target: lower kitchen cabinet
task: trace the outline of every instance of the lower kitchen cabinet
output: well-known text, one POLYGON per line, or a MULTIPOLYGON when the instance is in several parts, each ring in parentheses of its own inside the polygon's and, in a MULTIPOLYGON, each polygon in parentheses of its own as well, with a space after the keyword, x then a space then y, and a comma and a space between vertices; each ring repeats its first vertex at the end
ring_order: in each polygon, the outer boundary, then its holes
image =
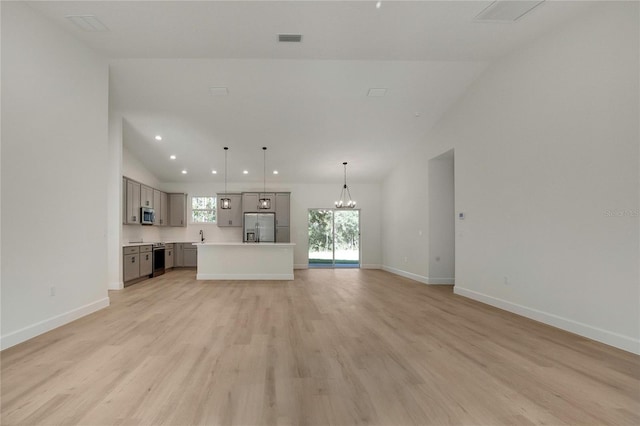
POLYGON ((123 260, 124 270, 123 281, 125 282, 130 281, 134 279, 139 278, 140 274, 139 273, 140 269, 139 268, 139 254, 132 254, 126 255, 125 253, 123 260))
POLYGON ((123 280, 126 287, 128 283, 141 277, 147 277, 152 275, 152 269, 153 265, 152 256, 152 245, 145 245, 143 246, 128 246, 123 248, 123 280))
POLYGON ((174 267, 197 267, 197 247, 192 244, 194 243, 174 243, 174 267))
POLYGON ((153 257, 152 246, 140 246, 140 276, 147 276, 152 275, 153 271, 153 257))
POLYGON ((174 267, 182 267, 183 265, 183 244, 181 243, 175 243, 174 246, 174 267))
POLYGON ((166 244, 165 247, 165 269, 169 269, 174 267, 174 244, 166 244))
POLYGON ((190 244, 185 244, 183 248, 183 267, 197 267, 197 247, 190 244))

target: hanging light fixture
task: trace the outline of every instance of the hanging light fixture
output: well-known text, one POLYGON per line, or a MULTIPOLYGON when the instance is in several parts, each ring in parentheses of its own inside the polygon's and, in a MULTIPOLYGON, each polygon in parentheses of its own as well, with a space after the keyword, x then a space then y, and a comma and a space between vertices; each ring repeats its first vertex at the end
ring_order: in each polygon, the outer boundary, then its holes
POLYGON ((231 209, 231 200, 227 195, 227 155, 228 147, 224 147, 225 157, 225 173, 224 171, 225 177, 224 175, 225 181, 225 197, 220 199, 220 205, 221 209, 231 209))
POLYGON ((267 147, 263 147, 264 164, 263 177, 263 193, 259 195, 263 198, 259 198, 258 209, 264 210, 272 208, 271 207, 271 200, 268 198, 266 198, 266 153, 267 147))
POLYGON ((343 162, 344 170, 344 184, 340 196, 339 200, 335 202, 335 207, 340 209, 345 208, 355 208, 356 202, 351 199, 351 195, 349 189, 347 185, 346 176, 346 170, 347 162, 343 162), (348 196, 348 201, 347 199, 345 196, 348 196))

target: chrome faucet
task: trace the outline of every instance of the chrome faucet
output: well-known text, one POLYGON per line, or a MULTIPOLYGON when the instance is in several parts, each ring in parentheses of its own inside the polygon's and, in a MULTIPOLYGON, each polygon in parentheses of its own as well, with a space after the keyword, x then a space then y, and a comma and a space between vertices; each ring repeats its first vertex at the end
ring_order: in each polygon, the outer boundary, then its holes
POLYGON ((201 242, 204 242, 205 240, 203 230, 200 230, 199 233, 201 238, 201 242))

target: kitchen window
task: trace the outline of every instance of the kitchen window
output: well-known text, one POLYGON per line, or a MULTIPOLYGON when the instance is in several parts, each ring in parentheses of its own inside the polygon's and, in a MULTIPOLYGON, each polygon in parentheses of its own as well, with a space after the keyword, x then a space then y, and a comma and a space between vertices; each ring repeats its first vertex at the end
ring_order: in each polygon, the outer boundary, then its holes
POLYGON ((216 223, 216 196, 192 196, 191 201, 192 213, 191 215, 192 223, 216 223))

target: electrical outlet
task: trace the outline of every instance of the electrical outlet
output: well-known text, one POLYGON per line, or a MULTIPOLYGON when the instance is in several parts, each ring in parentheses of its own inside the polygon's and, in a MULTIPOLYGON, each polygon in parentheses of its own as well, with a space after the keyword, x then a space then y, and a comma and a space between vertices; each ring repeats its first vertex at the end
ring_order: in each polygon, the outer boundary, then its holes
POLYGON ((510 285, 509 280, 507 276, 504 276, 504 285, 508 285, 506 286, 510 285))
POLYGON ((404 263, 407 263, 408 262, 408 258, 405 256, 403 260, 404 260, 404 263))
POLYGON ((54 286, 50 286, 50 296, 55 296, 56 294, 56 287, 54 286))

